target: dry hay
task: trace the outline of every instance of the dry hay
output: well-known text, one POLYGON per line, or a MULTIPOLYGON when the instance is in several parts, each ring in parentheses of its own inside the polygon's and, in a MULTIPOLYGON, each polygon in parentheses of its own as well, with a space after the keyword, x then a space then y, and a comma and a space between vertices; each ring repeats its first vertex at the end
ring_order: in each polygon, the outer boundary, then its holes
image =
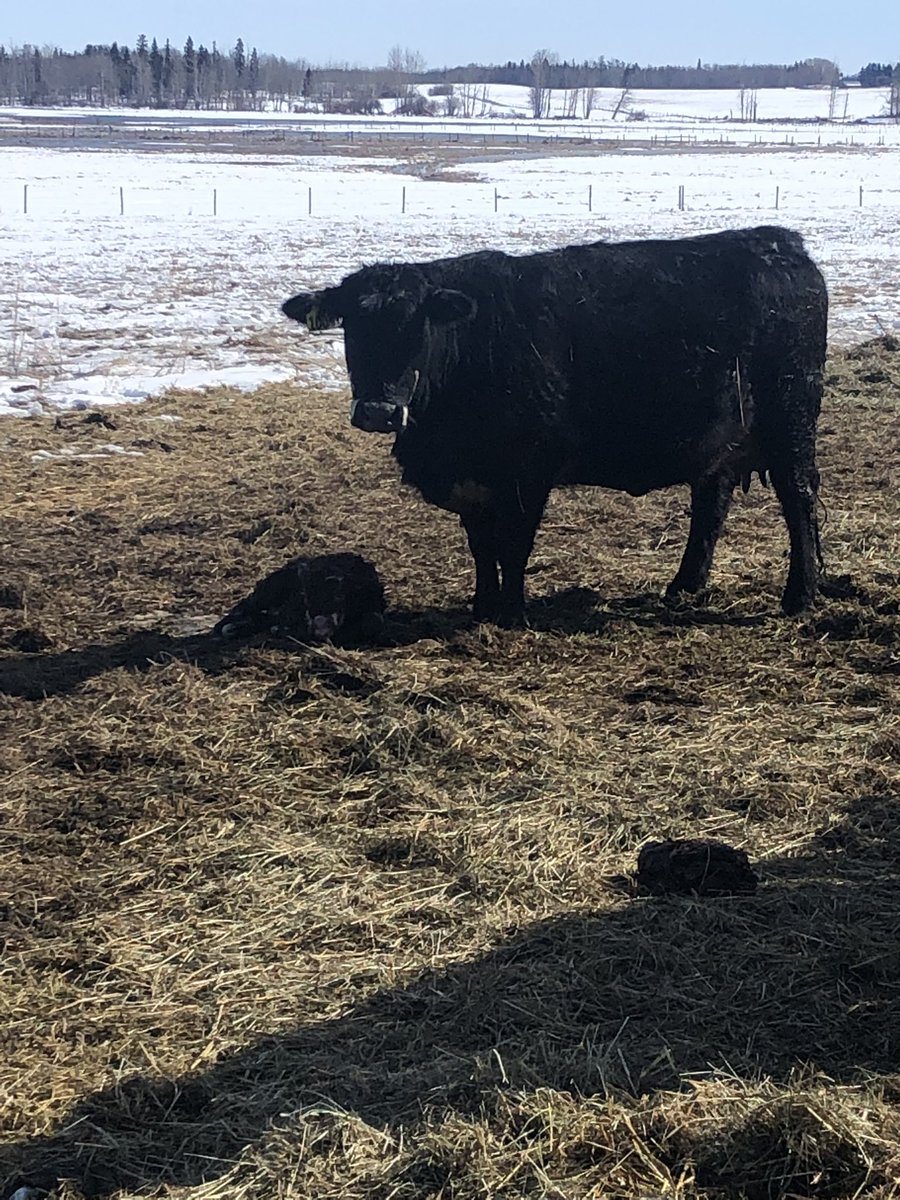
POLYGON ((459 527, 399 489, 386 442, 347 429, 344 399, 272 385, 255 394, 180 394, 110 413, 113 430, 81 416, 5 423, 0 434, 4 505, 0 675, 2 797, 0 1015, 0 1193, 64 1177, 58 1197, 107 1194, 408 1200, 430 1197, 835 1197, 900 1195, 900 832, 898 828, 900 535, 897 438, 900 354, 885 340, 832 361, 821 445, 826 551, 837 585, 813 616, 793 621, 776 615, 787 540, 773 496, 757 486, 734 506, 705 605, 667 608, 657 595, 676 565, 687 530, 683 492, 636 499, 593 490, 555 495, 532 562, 533 630, 520 633, 468 627, 463 606, 472 579, 459 527), (262 575, 292 555, 340 550, 363 552, 383 573, 392 609, 382 645, 354 650, 212 644, 199 635, 262 575), (672 836, 721 839, 748 852, 762 884, 752 897, 641 899, 629 878, 641 845, 672 836))

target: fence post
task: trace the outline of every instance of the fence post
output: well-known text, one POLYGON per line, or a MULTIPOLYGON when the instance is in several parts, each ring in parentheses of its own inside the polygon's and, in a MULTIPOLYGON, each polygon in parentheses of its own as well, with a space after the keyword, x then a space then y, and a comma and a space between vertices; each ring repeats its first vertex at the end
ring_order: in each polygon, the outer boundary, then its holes
POLYGON ((406 188, 407 187, 403 186, 402 191, 402 201, 401 212, 405 214, 406 208, 406 188))
POLYGON ((120 186, 119 193, 120 191, 120 215, 124 215, 124 189, 120 186))
POLYGON ((213 189, 213 215, 216 216, 217 214, 217 189, 213 189))
POLYGON ((308 212, 311 216, 313 207, 312 189, 311 185, 308 190, 308 212))
POLYGON ((495 186, 494 193, 494 212, 496 213, 498 210, 498 192, 495 186))
POLYGON ((28 210, 28 186, 26 183, 24 186, 24 214, 28 215, 27 214, 28 210))
POLYGON ((859 191, 859 206, 861 207, 863 204, 863 186, 864 185, 860 184, 859 191))
POLYGON ((589 184, 588 193, 588 206, 589 212, 592 212, 592 184, 589 184))
POLYGON ((779 209, 780 189, 780 185, 776 185, 775 202, 775 209, 777 210, 779 209))

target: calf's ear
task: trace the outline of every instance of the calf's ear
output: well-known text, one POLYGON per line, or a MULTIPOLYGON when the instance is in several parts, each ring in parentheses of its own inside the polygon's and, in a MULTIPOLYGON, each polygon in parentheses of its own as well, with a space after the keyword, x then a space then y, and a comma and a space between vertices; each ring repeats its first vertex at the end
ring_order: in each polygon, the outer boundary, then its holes
POLYGON ((305 324, 309 330, 316 331, 334 327, 340 322, 341 316, 336 301, 336 289, 327 289, 322 291, 301 293, 287 300, 281 307, 282 312, 291 319, 305 324))
POLYGON ((424 313, 432 323, 439 325, 455 324, 471 320, 476 316, 477 304, 474 299, 460 291, 448 289, 437 289, 427 294, 422 307, 424 313))

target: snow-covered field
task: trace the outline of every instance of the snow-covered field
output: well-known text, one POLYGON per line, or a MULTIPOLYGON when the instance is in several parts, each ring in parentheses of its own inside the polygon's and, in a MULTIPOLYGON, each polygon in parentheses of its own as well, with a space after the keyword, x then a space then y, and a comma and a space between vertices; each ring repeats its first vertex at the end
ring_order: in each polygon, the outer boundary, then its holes
MULTIPOLYGON (((447 130, 463 134, 515 135, 534 139, 584 137, 652 143, 667 139, 701 143, 827 145, 900 145, 900 124, 887 119, 890 88, 810 88, 760 89, 755 93, 756 121, 742 120, 740 94, 734 90, 695 90, 633 89, 623 102, 621 88, 596 88, 587 107, 584 91, 551 91, 547 118, 535 122, 528 87, 495 85, 456 85, 459 115, 455 119, 394 117, 392 100, 381 100, 382 115, 362 118, 320 113, 313 108, 300 113, 292 103, 267 103, 261 112, 144 110, 0 108, 0 130, 33 127, 37 121, 71 122, 81 133, 81 125, 167 132, 229 129, 250 132, 267 128, 325 130, 332 134, 362 132, 438 134, 447 130)), ((446 102, 423 85, 417 90, 440 111, 446 102)))
POLYGON ((344 380, 340 335, 306 336, 282 318, 277 307, 292 291, 335 281, 363 263, 383 258, 423 259, 492 246, 518 252, 584 240, 679 235, 759 223, 783 223, 801 230, 831 286, 833 341, 846 344, 900 328, 900 145, 877 147, 705 149, 543 153, 498 161, 441 162, 439 148, 392 147, 395 158, 275 155, 57 150, 30 147, 0 148, 0 413, 32 413, 133 399, 176 383, 195 387, 222 381, 251 386, 266 379, 294 377, 306 382, 342 387, 344 380), (684 187, 685 209, 678 208, 679 187, 684 187))

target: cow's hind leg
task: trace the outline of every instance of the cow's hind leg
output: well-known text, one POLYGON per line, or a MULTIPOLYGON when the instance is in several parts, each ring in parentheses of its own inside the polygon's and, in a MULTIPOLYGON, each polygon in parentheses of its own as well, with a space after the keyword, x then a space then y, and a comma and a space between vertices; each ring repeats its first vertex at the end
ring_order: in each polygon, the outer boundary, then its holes
POLYGON ((500 584, 498 570, 498 559, 496 519, 491 511, 482 511, 461 518, 475 565, 476 581, 472 615, 479 621, 493 620, 498 617, 500 610, 500 584))
POLYGON ((691 517, 688 541, 677 574, 667 588, 666 595, 672 597, 685 593, 697 593, 706 586, 716 545, 730 505, 736 480, 730 472, 721 472, 704 478, 691 486, 691 517))
POLYGON ((509 626, 525 625, 525 596, 524 585, 525 571, 533 546, 536 533, 550 489, 549 485, 535 483, 528 487, 520 484, 498 509, 497 538, 498 554, 501 570, 500 623, 509 626))
POLYGON ((815 464, 815 452, 811 449, 790 465, 773 466, 771 470, 772 483, 780 502, 790 537, 790 564, 787 582, 782 599, 782 609, 789 615, 798 614, 813 605, 818 582, 819 535, 816 511, 819 477, 815 464))

